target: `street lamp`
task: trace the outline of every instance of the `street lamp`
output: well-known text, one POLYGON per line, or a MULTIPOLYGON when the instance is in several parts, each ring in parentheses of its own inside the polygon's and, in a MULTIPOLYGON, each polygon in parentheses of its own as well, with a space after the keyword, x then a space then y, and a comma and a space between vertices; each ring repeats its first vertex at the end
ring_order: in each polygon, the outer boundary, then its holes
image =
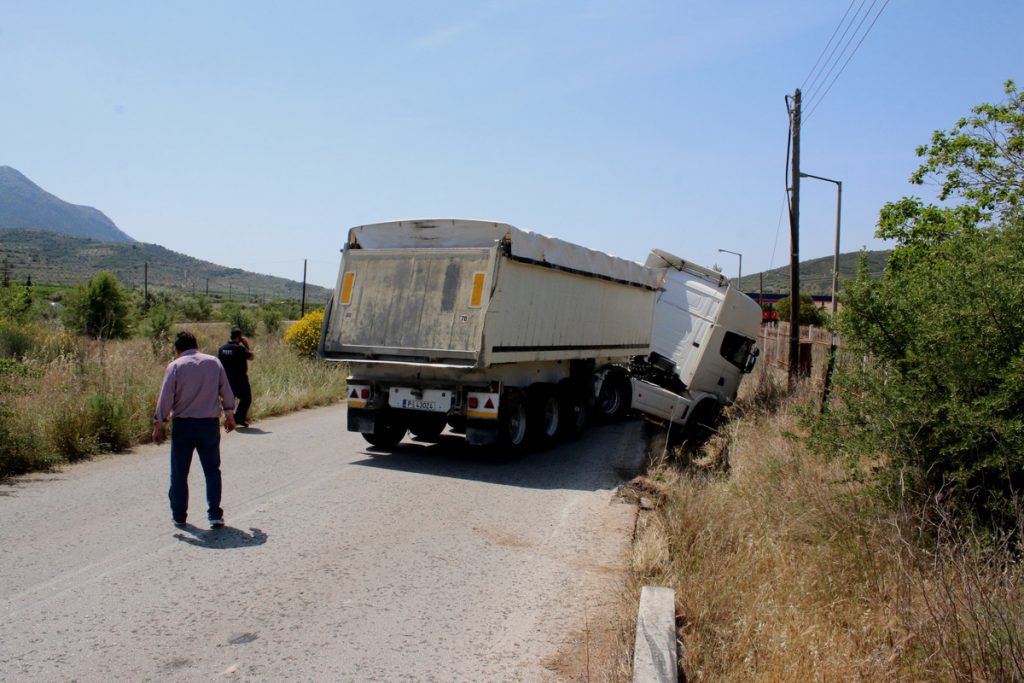
POLYGON ((835 245, 833 267, 832 296, 831 310, 834 315, 837 310, 837 300, 839 256, 840 240, 841 205, 842 187, 842 182, 837 180, 800 172, 800 177, 816 179, 836 184, 837 190, 836 229, 835 234, 835 245))
POLYGON ((739 257, 738 272, 737 284, 737 288, 740 288, 740 283, 742 276, 742 254, 732 251, 724 249, 718 249, 718 252, 730 253, 739 257))

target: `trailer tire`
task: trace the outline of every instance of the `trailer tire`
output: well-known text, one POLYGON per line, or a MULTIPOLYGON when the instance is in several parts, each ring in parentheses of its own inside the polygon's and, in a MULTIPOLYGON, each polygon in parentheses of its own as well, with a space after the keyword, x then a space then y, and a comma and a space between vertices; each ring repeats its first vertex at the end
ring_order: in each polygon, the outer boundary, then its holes
POLYGON ((534 445, 543 448, 553 445, 559 434, 562 416, 561 405, 555 387, 549 384, 538 383, 531 386, 528 392, 528 428, 534 445))
POLYGON ((386 412, 382 411, 376 415, 374 431, 362 433, 363 438, 372 445, 379 448, 393 448, 401 442, 407 431, 406 426, 402 422, 386 412))
POLYGON ((530 440, 529 407, 526 395, 518 389, 509 389, 501 398, 498 416, 498 426, 499 430, 497 443, 493 449, 488 449, 484 455, 487 459, 498 462, 506 462, 517 459, 526 453, 530 440))
POLYGON ((597 396, 596 406, 601 417, 607 420, 616 420, 625 416, 631 408, 632 392, 632 386, 627 376, 621 372, 610 371, 605 375, 597 396))
POLYGON ((589 419, 589 402, 586 393, 569 381, 563 381, 558 386, 558 394, 561 405, 560 436, 567 440, 579 439, 586 430, 589 419))

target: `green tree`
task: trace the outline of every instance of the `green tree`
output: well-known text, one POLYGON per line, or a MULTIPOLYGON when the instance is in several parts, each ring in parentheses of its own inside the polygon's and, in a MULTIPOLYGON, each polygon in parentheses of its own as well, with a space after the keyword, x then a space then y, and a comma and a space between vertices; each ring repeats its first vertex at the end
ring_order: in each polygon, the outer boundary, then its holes
POLYGON ((86 335, 99 339, 116 339, 129 337, 131 332, 131 311, 128 295, 111 272, 101 272, 66 298, 64 321, 66 326, 77 333, 86 335))
POLYGON ((1014 213, 1021 207, 1024 190, 1024 93, 1018 92, 1012 80, 1003 84, 1007 100, 998 104, 982 104, 972 108, 972 115, 959 120, 951 131, 934 131, 930 145, 921 145, 916 153, 926 161, 909 179, 916 184, 933 182, 939 185, 938 199, 961 198, 986 218, 993 218, 997 222, 1009 213, 1014 213))
MULTIPOLYGON (((801 325, 823 325, 826 319, 822 311, 814 302, 810 294, 802 293, 800 296, 800 302, 799 313, 801 325)), ((791 306, 791 297, 786 296, 775 305, 780 321, 790 322, 791 306)))
POLYGON ((898 240, 883 278, 871 281, 863 275, 847 286, 838 326, 850 353, 835 375, 830 411, 816 423, 812 438, 829 454, 848 458, 854 472, 873 472, 879 483, 896 497, 910 493, 947 500, 962 514, 997 531, 1022 531, 1019 493, 1024 485, 1024 221, 1019 202, 1024 172, 1020 159, 1023 102, 1009 83, 1010 103, 997 106, 983 105, 974 109, 976 116, 960 121, 951 133, 938 132, 918 153, 927 160, 911 178, 917 183, 934 174, 941 178, 939 198, 958 197, 960 204, 941 208, 907 197, 882 208, 877 236, 898 240))
POLYGON ((32 285, 27 285, 23 287, 5 287, 0 290, 0 317, 14 322, 21 323, 27 322, 31 315, 33 307, 32 285))
POLYGON ((876 236, 896 240, 896 246, 888 268, 901 268, 917 258, 926 257, 931 248, 955 235, 971 232, 985 226, 997 225, 1007 217, 1020 213, 1024 206, 1024 93, 1019 92, 1011 80, 1003 87, 1008 100, 998 104, 982 104, 973 108, 971 116, 960 119, 950 131, 934 131, 930 144, 919 146, 915 152, 925 161, 909 178, 914 184, 938 186, 938 199, 956 201, 953 206, 937 206, 909 196, 886 204, 881 211, 876 236))

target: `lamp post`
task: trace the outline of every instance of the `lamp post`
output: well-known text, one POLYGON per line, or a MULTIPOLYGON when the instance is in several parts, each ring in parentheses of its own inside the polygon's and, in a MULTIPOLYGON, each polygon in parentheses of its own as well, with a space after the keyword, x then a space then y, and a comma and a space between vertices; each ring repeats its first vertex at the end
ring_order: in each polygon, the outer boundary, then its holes
POLYGON ((842 181, 800 172, 800 177, 805 178, 812 178, 835 184, 837 189, 836 227, 835 234, 835 245, 833 265, 832 298, 831 311, 834 315, 837 310, 837 300, 839 256, 840 242, 841 205, 842 187, 842 181))
POLYGON ((732 251, 724 249, 718 249, 718 252, 730 253, 739 257, 738 272, 737 284, 737 288, 740 288, 740 283, 742 276, 742 254, 732 251))

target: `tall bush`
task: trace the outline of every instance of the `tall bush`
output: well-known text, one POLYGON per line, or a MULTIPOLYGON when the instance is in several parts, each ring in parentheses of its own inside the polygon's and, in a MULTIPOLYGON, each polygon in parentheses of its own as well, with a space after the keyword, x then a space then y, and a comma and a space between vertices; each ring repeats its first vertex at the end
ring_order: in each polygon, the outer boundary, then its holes
MULTIPOLYGON (((882 280, 857 279, 846 291, 839 327, 855 361, 842 364, 835 378, 831 411, 815 426, 815 441, 828 452, 848 458, 856 472, 874 471, 882 485, 897 498, 909 492, 944 501, 961 514, 998 533, 1020 530, 1024 481, 1024 220, 1018 200, 1024 177, 1019 151, 1024 148, 1024 101, 1008 83, 1009 104, 975 107, 977 128, 962 120, 952 134, 936 133, 932 145, 918 151, 929 159, 921 169, 944 174, 943 196, 958 196, 966 202, 950 208, 931 206, 909 197, 886 205, 881 214, 878 236, 898 239, 882 280), (1017 170, 995 186, 970 179, 977 165, 1017 170), (993 151, 992 139, 1006 141, 1004 165, 993 151), (952 156, 951 139, 963 157, 952 156), (978 162, 977 154, 989 154, 987 162, 978 162)), ((924 178, 920 168, 914 179, 924 178)))
POLYGON ((316 358, 324 316, 322 309, 307 314, 288 329, 285 334, 286 341, 290 347, 301 355, 310 358, 316 358))
POLYGON ((111 272, 101 272, 67 298, 64 317, 65 325, 75 332, 99 339, 117 339, 130 337, 131 326, 129 297, 111 272))
POLYGON ((231 327, 240 329, 243 335, 249 337, 255 335, 258 323, 257 318, 245 309, 234 302, 230 302, 222 307, 221 312, 222 316, 228 321, 231 327))

